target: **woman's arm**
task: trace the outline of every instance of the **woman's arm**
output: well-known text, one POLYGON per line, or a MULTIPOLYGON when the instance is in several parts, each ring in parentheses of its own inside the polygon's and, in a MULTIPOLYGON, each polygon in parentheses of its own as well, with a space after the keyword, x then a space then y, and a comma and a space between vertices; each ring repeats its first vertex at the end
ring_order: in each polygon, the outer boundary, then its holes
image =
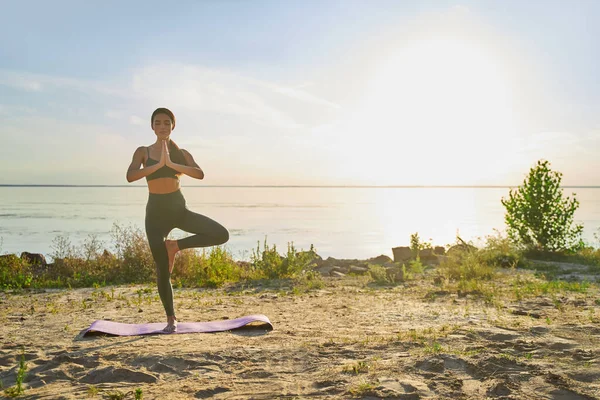
POLYGON ((131 164, 128 168, 126 176, 127 181, 130 183, 145 177, 151 174, 161 168, 164 164, 163 157, 160 158, 162 162, 148 167, 140 168, 142 164, 144 155, 144 147, 139 147, 134 153, 131 164))
POLYGON ((167 157, 166 165, 171 168, 177 171, 196 179, 202 180, 204 177, 204 173, 200 167, 197 164, 190 153, 182 148, 181 150, 185 159, 187 165, 183 165, 174 163, 170 160, 170 156, 167 157))

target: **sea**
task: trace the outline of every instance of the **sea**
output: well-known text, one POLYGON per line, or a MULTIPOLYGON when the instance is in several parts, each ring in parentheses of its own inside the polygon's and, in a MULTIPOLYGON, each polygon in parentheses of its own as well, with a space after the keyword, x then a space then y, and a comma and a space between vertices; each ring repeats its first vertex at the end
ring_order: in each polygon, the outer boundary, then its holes
MULTIPOLYGON (((298 250, 307 250, 312 246, 322 258, 365 259, 382 255, 392 256, 392 247, 410 246, 410 235, 417 233, 421 241, 443 246, 454 244, 458 236, 477 245, 484 244, 487 237, 505 233, 504 210, 501 199, 508 198, 510 187, 293 187, 183 186, 182 190, 189 209, 218 221, 230 231, 230 241, 224 246, 236 260, 249 260, 256 249, 275 246, 282 255, 291 244, 298 250)), ((93 237, 111 252, 115 247, 115 227, 144 231, 144 218, 148 192, 146 186, 0 186, 0 254, 28 252, 42 253, 51 261, 60 240, 70 242, 77 250, 93 237)), ((563 187, 563 196, 576 197, 580 204, 575 214, 575 222, 584 224, 584 241, 595 247, 600 247, 597 237, 600 233, 600 187, 563 187)), ((174 229, 169 238, 187 237, 186 232, 174 229)))

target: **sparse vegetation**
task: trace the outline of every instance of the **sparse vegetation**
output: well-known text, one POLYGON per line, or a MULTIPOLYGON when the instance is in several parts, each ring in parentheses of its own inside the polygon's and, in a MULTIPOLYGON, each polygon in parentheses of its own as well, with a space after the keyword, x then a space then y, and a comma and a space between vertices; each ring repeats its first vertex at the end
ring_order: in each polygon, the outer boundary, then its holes
POLYGON ((367 395, 368 393, 376 388, 376 384, 372 382, 364 381, 350 387, 348 391, 349 394, 356 397, 363 396, 367 395))
MULTIPOLYGON (((50 268, 31 264, 15 255, 0 258, 0 289, 100 287, 108 285, 150 283, 155 282, 155 266, 145 235, 138 229, 120 226, 115 224, 111 232, 114 242, 113 253, 107 250, 102 251, 103 245, 93 234, 87 238, 80 249, 75 248, 66 236, 58 236, 54 239, 52 257, 54 261, 50 268)), ((311 245, 310 251, 298 251, 292 241, 288 246, 286 255, 279 255, 276 246, 270 246, 265 239, 263 250, 259 245, 253 253, 251 262, 237 262, 223 246, 217 246, 202 250, 188 249, 179 253, 175 261, 173 283, 174 287, 219 287, 232 282, 271 279, 295 279, 296 283, 310 289, 322 287, 322 280, 309 268, 317 253, 311 245)), ((82 309, 87 308, 86 303, 82 302, 82 309)))
POLYGON ((410 248, 413 256, 416 260, 419 256, 420 251, 432 248, 431 240, 431 238, 429 242, 422 242, 419 236, 418 232, 410 235, 410 248))
POLYGON ((346 373, 357 374, 364 373, 368 373, 372 367, 371 364, 365 361, 359 361, 353 364, 344 366, 342 370, 342 371, 346 373))
POLYGON ((17 373, 16 379, 15 386, 8 388, 4 390, 5 394, 9 397, 16 397, 24 393, 23 384, 27 367, 24 356, 24 349, 22 349, 22 352, 17 373))
POLYGON ((93 385, 92 385, 88 387, 87 392, 88 397, 94 397, 98 395, 100 391, 101 390, 97 387, 93 385))

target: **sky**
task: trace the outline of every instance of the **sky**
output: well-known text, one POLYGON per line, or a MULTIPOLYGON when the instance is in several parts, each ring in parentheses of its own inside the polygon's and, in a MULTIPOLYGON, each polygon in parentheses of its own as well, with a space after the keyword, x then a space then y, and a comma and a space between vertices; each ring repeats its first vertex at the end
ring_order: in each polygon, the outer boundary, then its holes
POLYGON ((182 185, 519 185, 538 159, 549 160, 553 169, 563 173, 562 185, 600 186, 600 80, 597 76, 600 65, 600 2, 593 0, 422 1, 354 0, 252 1, 220 0, 164 2, 152 1, 1 1, 0 59, 0 184, 122 185, 135 148, 155 143, 156 137, 150 126, 150 116, 157 107, 169 107, 178 119, 171 139, 192 154, 205 173, 203 182, 184 176, 182 185))

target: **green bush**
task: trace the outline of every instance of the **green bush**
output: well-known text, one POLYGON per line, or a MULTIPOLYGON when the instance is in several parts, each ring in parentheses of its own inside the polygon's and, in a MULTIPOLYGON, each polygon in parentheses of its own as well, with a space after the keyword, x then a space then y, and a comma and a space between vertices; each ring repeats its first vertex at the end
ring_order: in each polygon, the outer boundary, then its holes
POLYGON ((240 266, 234 261, 230 253, 220 246, 211 247, 210 251, 204 250, 199 256, 195 250, 189 249, 180 253, 177 260, 174 273, 178 278, 187 272, 188 278, 196 287, 221 287, 227 282, 234 282, 238 281, 244 276, 244 272, 240 266))
POLYGON ((368 273, 375 284, 380 285, 386 285, 394 283, 392 278, 388 277, 387 269, 381 265, 369 264, 368 267, 368 273))
POLYGON ((476 248, 471 243, 467 243, 458 237, 457 240, 462 245, 464 250, 451 252, 445 258, 438 267, 438 273, 445 279, 450 281, 490 280, 496 275, 495 266, 487 252, 476 248))
POLYGON ((31 268, 27 262, 13 254, 9 254, 0 258, 0 289, 21 289, 30 287, 32 285, 33 275, 31 268))
POLYGON ((115 282, 130 283, 141 283, 156 280, 155 264, 145 233, 141 229, 132 227, 124 228, 114 223, 111 233, 117 258, 121 260, 119 267, 111 269, 110 280, 115 282))
POLYGON ((264 251, 260 250, 260 241, 255 252, 253 249, 252 259, 253 271, 256 278, 264 277, 268 279, 285 278, 291 278, 296 276, 309 266, 310 262, 316 257, 316 252, 312 244, 309 251, 305 251, 298 252, 292 243, 288 243, 288 247, 286 257, 282 257, 277 251, 276 245, 269 247, 265 238, 264 245, 264 251))
POLYGON ((515 190, 510 190, 508 199, 501 198, 502 203, 506 209, 505 220, 508 227, 508 236, 514 241, 528 248, 535 248, 545 251, 568 251, 573 252, 582 248, 584 244, 581 238, 583 230, 583 225, 573 225, 573 215, 580 204, 573 193, 573 198, 563 198, 560 186, 562 173, 550 170, 548 161, 541 160, 531 169, 522 186, 515 190))
POLYGON ((498 267, 519 267, 523 266, 524 258, 523 252, 513 243, 509 237, 503 236, 499 231, 495 230, 495 235, 490 235, 486 237, 486 246, 479 251, 479 258, 487 265, 498 267))
POLYGON ((417 231, 416 233, 410 235, 410 247, 412 255, 412 256, 415 260, 419 255, 420 251, 423 250, 432 248, 431 240, 431 238, 429 242, 422 242, 417 231))

